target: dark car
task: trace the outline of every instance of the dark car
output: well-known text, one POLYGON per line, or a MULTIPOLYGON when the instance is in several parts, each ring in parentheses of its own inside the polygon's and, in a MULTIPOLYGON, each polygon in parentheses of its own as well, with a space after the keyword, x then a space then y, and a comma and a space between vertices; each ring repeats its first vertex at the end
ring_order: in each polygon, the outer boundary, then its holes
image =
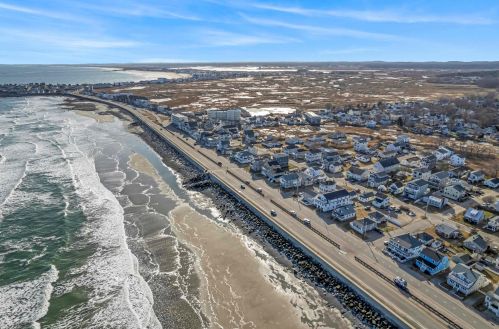
POLYGON ((222 167, 222 162, 220 161, 216 163, 218 164, 217 165, 221 167, 222 167))

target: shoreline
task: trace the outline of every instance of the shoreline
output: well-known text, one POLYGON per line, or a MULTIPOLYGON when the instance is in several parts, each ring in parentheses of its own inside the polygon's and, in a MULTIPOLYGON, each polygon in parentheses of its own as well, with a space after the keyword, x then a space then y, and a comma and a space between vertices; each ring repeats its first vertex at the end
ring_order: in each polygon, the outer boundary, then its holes
MULTIPOLYGON (((299 279, 317 291, 323 300, 327 302, 329 306, 333 307, 356 328, 396 328, 384 315, 369 304, 350 287, 344 284, 324 269, 316 262, 293 245, 220 187, 213 182, 207 187, 198 191, 211 199, 219 211, 240 229, 243 234, 257 243, 282 266, 289 270, 299 279)), ((144 125, 132 121, 129 126, 135 125, 143 131, 129 131, 135 133, 161 157, 164 164, 176 171, 184 182, 200 174, 199 170, 192 165, 185 157, 172 147, 160 139, 144 125)), ((122 119, 119 115, 130 117, 119 110, 112 113, 122 119)))

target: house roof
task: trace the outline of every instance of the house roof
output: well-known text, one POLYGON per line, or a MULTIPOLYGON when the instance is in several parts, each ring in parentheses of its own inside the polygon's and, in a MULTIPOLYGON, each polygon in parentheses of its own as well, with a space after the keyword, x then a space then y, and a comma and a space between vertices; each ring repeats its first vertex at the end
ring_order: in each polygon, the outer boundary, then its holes
POLYGON ((398 159, 399 158, 393 157, 388 157, 390 158, 385 158, 380 160, 379 163, 381 166, 385 168, 390 167, 396 165, 397 165, 400 163, 398 159))
POLYGON ((442 233, 447 235, 451 234, 456 231, 458 231, 458 228, 455 226, 443 223, 436 225, 436 230, 442 233))
POLYGON ((444 179, 449 177, 449 175, 447 171, 442 171, 438 172, 432 175, 432 178, 444 179))
POLYGON ((355 213, 355 209, 353 205, 349 204, 351 205, 346 205, 335 209, 334 212, 336 215, 341 216, 348 215, 354 213, 355 213))
POLYGON ((464 264, 460 263, 459 263, 452 269, 451 273, 454 274, 458 274, 465 277, 469 282, 476 282, 481 274, 479 272, 475 271, 470 267, 464 264))
POLYGON ((480 210, 473 208, 467 208, 467 209, 464 216, 465 217, 467 218, 478 219, 482 216, 484 212, 481 210, 480 210))
POLYGON ((354 166, 352 166, 351 168, 350 166, 349 172, 350 172, 355 175, 361 175, 365 173, 367 171, 364 169, 362 169, 358 167, 354 166))
POLYGON ((421 233, 417 233, 416 236, 420 241, 427 241, 425 242, 432 241, 434 239, 433 236, 425 232, 419 232, 421 233))
POLYGON ((464 242, 465 245, 468 244, 472 243, 476 245, 481 249, 485 249, 488 247, 488 243, 480 234, 476 234, 472 236, 471 236, 467 239, 464 242))
POLYGON ((384 220, 386 216, 383 214, 377 211, 373 212, 370 212, 368 216, 375 219, 380 220, 384 220))
POLYGON ((399 245, 408 249, 410 249, 421 246, 422 244, 419 240, 412 235, 408 233, 392 238, 391 239, 393 240, 399 245))
POLYGON ((368 218, 364 218, 362 219, 357 220, 353 221, 358 225, 356 226, 369 226, 374 224, 377 223, 368 218))
POLYGON ((409 182, 409 184, 419 186, 417 187, 422 187, 429 184, 428 183, 426 180, 420 179, 415 179, 417 180, 413 180, 409 182))
POLYGON ((323 195, 325 199, 329 201, 341 198, 346 197, 350 195, 348 191, 344 189, 342 189, 340 190, 334 191, 326 193, 323 195))
POLYGON ((291 173, 290 173, 282 176, 281 179, 290 181, 297 180, 299 179, 299 175, 295 172, 291 173))
POLYGON ((421 253, 425 255, 428 258, 433 260, 437 263, 441 261, 444 257, 447 257, 444 254, 432 248, 427 247, 423 248, 423 249, 421 253))
POLYGON ((374 196, 374 192, 370 191, 366 192, 365 192, 360 195, 360 197, 365 198, 369 198, 374 196))

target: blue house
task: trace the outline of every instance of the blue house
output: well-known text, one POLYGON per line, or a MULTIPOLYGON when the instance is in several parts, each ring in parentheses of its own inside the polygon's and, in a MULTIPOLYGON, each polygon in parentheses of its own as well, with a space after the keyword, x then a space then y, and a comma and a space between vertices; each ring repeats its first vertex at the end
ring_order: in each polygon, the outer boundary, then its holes
POLYGON ((425 272, 431 275, 435 275, 449 267, 449 261, 447 256, 438 251, 428 247, 424 247, 416 260, 416 265, 421 272, 425 272))

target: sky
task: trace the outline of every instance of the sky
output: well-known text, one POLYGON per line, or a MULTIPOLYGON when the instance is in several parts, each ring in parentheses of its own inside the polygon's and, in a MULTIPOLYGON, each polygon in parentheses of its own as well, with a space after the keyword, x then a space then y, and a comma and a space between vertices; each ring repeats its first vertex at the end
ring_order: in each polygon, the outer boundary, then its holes
POLYGON ((45 1, 24 0, 0 0, 0 64, 44 64, 182 62, 251 62, 274 61, 488 61, 499 60, 499 0, 438 0, 386 1, 382 0, 342 1, 314 1, 212 0, 146 0, 142 1, 122 0, 56 0, 45 1))

